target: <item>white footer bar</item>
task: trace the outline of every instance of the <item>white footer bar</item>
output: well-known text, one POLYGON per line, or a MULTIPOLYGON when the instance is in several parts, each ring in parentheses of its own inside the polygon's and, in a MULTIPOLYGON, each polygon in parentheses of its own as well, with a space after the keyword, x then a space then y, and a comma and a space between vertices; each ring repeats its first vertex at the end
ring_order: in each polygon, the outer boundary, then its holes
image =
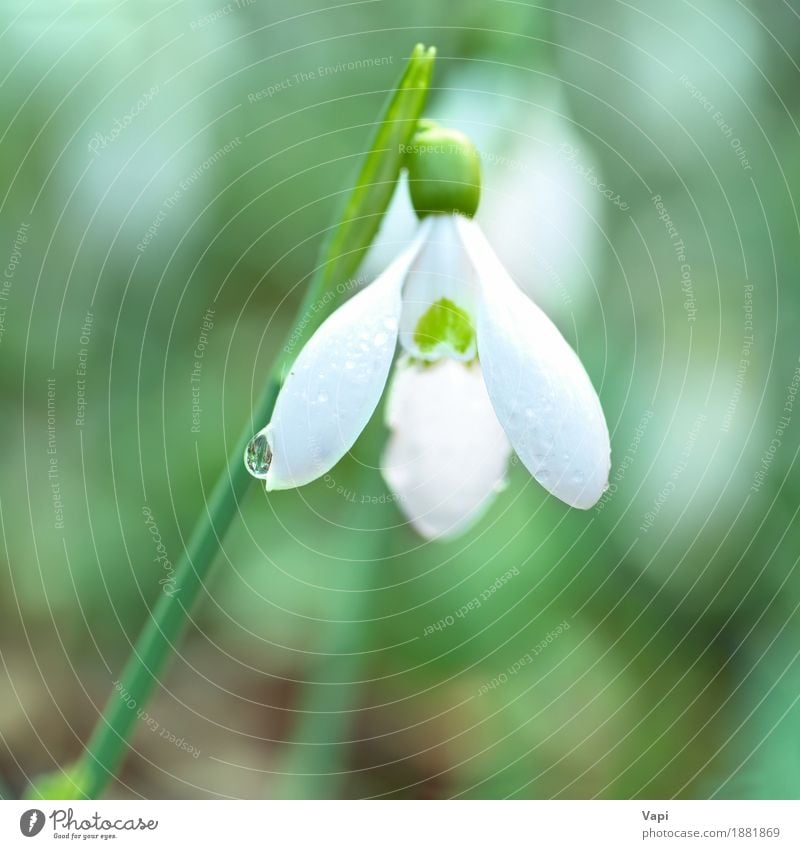
POLYGON ((793 801, 715 801, 639 802, 617 801, 356 801, 352 802, 250 801, 148 801, 52 802, 0 801, 0 847, 98 843, 122 846, 177 847, 187 845, 237 847, 319 846, 328 849, 408 849, 412 847, 483 847, 489 849, 512 847, 566 847, 623 849, 636 846, 671 847, 800 847, 800 803, 793 801))

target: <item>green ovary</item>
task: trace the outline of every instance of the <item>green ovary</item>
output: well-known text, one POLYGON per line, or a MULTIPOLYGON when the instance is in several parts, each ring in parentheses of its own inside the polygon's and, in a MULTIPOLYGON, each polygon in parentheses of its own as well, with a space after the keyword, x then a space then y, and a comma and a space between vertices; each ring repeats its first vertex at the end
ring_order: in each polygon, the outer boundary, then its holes
POLYGON ((466 311, 447 298, 442 298, 429 307, 419 320, 414 333, 414 341, 422 353, 430 353, 443 344, 458 354, 466 354, 474 344, 475 332, 470 316, 466 311))

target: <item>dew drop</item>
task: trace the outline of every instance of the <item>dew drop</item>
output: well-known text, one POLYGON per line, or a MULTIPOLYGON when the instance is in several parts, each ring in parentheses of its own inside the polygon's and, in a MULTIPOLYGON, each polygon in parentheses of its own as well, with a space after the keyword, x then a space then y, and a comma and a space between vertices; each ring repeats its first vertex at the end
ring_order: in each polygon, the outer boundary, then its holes
POLYGON ((260 477, 266 475, 269 470, 272 460, 272 455, 266 435, 263 433, 258 433, 249 443, 246 450, 245 463, 248 470, 253 476, 260 477))
POLYGON ((320 392, 317 397, 317 402, 321 404, 326 403, 328 399, 328 395, 324 392, 320 392))
POLYGON ((345 363, 345 369, 350 370, 352 370, 355 366, 355 364, 353 360, 347 360, 345 363))
POLYGON ((387 341, 388 337, 386 333, 381 331, 375 334, 373 338, 373 346, 378 347, 385 345, 387 341))

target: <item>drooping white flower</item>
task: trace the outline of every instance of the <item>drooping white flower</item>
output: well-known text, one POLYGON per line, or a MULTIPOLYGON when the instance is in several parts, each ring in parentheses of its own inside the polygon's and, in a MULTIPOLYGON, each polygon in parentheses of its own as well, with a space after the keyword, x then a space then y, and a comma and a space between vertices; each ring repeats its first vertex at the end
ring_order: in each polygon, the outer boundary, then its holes
POLYGON ((373 414, 383 394, 398 347, 405 353, 396 368, 386 414, 391 433, 383 463, 383 473, 404 513, 419 532, 428 537, 447 537, 462 531, 479 516, 502 485, 511 447, 539 484, 568 505, 585 509, 595 504, 606 488, 610 463, 609 437, 599 399, 578 357, 546 315, 516 287, 473 220, 458 214, 431 214, 423 218, 412 244, 373 282, 333 313, 320 327, 298 356, 279 394, 270 423, 254 437, 245 459, 252 474, 264 480, 269 491, 301 486, 327 473, 350 449, 373 414))

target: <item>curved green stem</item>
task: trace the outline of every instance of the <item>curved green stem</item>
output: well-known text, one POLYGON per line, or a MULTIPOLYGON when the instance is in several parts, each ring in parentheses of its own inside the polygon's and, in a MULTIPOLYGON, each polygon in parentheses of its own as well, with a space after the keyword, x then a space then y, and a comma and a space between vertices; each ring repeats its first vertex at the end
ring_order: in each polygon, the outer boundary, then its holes
MULTIPOLYGON (((176 568, 174 592, 162 592, 136 643, 102 716, 90 739, 85 753, 77 768, 80 790, 87 798, 97 798, 120 765, 137 713, 148 700, 180 635, 215 560, 221 540, 238 511, 238 506, 253 479, 246 470, 242 458, 251 433, 248 427, 238 442, 225 470, 216 483, 206 506, 206 512, 198 521, 176 568)), ((279 383, 273 376, 269 381, 254 413, 258 422, 269 418, 279 389, 279 383)))
MULTIPOLYGON (((244 467, 243 455, 254 429, 249 425, 236 445, 175 568, 176 592, 160 595, 80 759, 74 766, 38 778, 27 791, 27 797, 48 799, 97 798, 116 773, 125 754, 138 712, 147 704, 216 559, 220 542, 238 512, 238 507, 253 479, 244 467)), ((323 250, 322 260, 301 304, 295 330, 289 337, 298 349, 331 310, 311 310, 331 285, 353 275, 372 241, 391 198, 402 166, 402 148, 409 143, 423 108, 432 73, 435 51, 417 45, 380 119, 371 146, 338 223, 323 250)), ((250 418, 259 426, 270 419, 280 386, 281 368, 278 362, 250 418)))

